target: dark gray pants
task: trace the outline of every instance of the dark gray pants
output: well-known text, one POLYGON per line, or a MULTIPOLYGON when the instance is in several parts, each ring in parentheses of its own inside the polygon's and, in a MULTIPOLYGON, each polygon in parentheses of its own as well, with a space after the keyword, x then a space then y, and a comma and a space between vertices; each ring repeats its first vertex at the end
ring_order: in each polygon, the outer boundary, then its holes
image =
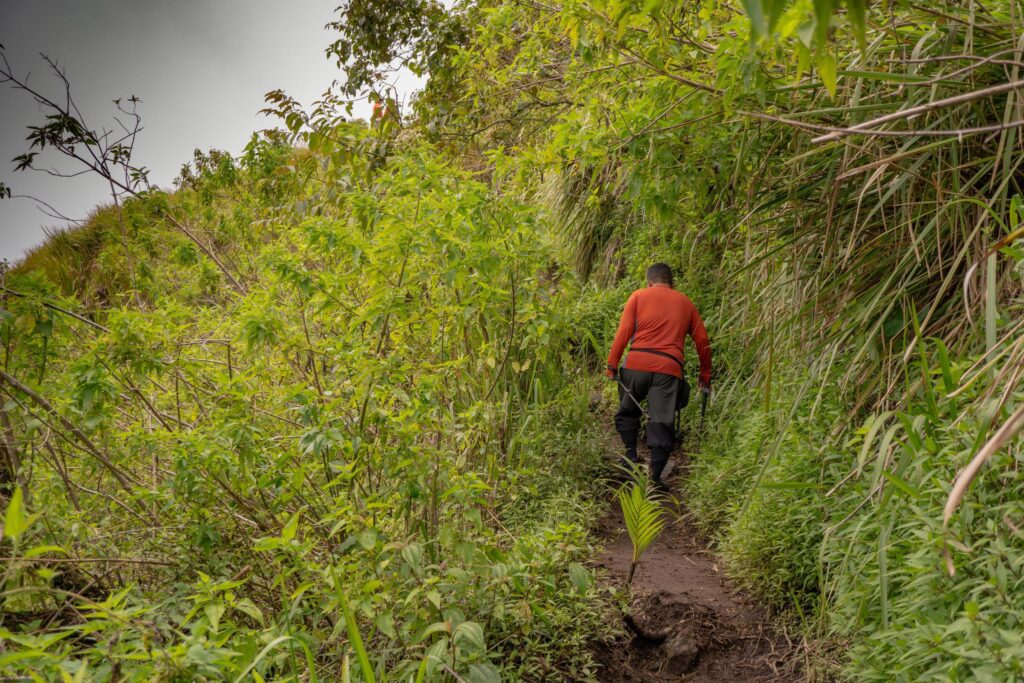
POLYGON ((639 432, 642 411, 637 402, 642 403, 646 398, 649 420, 647 427, 647 446, 672 449, 674 442, 674 427, 676 402, 679 380, 671 375, 622 368, 619 372, 620 383, 618 388, 620 403, 615 419, 616 428, 620 433, 639 432))
POLYGON ((638 404, 646 399, 649 420, 647 426, 647 444, 651 450, 651 472, 653 480, 658 482, 674 445, 676 401, 679 381, 675 376, 623 368, 619 372, 619 384, 618 388, 620 403, 615 419, 616 428, 626 448, 626 458, 634 462, 638 461, 636 449, 642 411, 638 404))

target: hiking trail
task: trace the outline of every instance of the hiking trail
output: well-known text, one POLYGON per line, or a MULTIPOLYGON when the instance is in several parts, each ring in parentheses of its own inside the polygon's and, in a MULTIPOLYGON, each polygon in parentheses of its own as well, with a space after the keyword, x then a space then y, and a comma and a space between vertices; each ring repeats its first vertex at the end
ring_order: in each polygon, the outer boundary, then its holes
MULTIPOLYGON (((679 490, 680 474, 688 467, 688 455, 677 450, 672 457, 665 478, 679 502, 663 532, 642 556, 633 580, 629 614, 625 616, 626 634, 595 649, 595 656, 603 667, 599 680, 610 682, 717 681, 739 682, 800 680, 796 644, 771 622, 767 609, 739 590, 726 578, 720 560, 688 519, 689 515, 679 490)), ((598 536, 604 540, 605 548, 596 558, 596 564, 605 570, 607 584, 619 588, 624 585, 633 552, 618 503, 614 501, 598 524, 598 536)), ((605 457, 613 463, 619 459, 621 448, 616 433, 606 427, 603 432, 605 457)), ((598 417, 606 426, 610 419, 598 417)))

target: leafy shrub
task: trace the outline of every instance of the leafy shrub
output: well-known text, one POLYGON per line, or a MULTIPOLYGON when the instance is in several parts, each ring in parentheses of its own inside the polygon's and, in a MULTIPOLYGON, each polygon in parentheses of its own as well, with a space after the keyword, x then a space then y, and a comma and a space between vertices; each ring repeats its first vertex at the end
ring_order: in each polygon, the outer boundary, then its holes
POLYGON ((493 193, 429 149, 411 148, 368 173, 357 155, 331 201, 311 213, 305 209, 322 184, 293 170, 210 162, 166 200, 244 268, 244 295, 206 277, 206 259, 182 258, 180 237, 157 224, 138 226, 157 247, 149 261, 146 306, 93 312, 95 322, 57 313, 76 309, 38 275, 19 275, 8 283, 22 291, 0 322, 6 354, 9 433, 33 460, 31 480, 13 479, 26 469, 5 470, 8 521, 0 669, 4 675, 80 676, 92 680, 193 680, 203 678, 432 680, 452 674, 471 681, 594 676, 588 641, 610 631, 606 601, 584 563, 592 551, 587 534, 598 505, 595 478, 599 450, 588 422, 587 374, 569 355, 570 320, 558 302, 578 297, 570 274, 552 281, 534 209, 493 193), (238 205, 259 218, 252 241, 234 231, 238 205), (254 192, 269 182, 266 172, 288 192, 254 192))

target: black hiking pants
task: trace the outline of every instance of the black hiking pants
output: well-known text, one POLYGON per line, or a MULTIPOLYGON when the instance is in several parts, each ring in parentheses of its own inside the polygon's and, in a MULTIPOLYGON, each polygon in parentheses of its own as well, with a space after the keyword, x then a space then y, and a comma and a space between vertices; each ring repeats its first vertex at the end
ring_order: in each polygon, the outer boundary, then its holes
POLYGON ((620 368, 619 373, 619 384, 618 389, 620 404, 615 417, 616 428, 626 448, 626 458, 637 463, 637 443, 640 427, 640 419, 643 413, 639 404, 646 399, 649 420, 647 426, 647 444, 651 450, 651 474, 654 481, 658 483, 674 444, 676 403, 679 381, 675 376, 664 374, 620 368))

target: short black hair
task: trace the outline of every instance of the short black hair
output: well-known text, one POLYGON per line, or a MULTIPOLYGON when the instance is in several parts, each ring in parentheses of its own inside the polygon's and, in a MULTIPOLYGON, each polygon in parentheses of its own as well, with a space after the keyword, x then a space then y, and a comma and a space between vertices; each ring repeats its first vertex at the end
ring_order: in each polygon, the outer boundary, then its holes
POLYGON ((673 285, 673 277, 671 268, 667 264, 659 262, 651 265, 646 271, 646 275, 648 282, 655 283, 663 283, 673 285))

